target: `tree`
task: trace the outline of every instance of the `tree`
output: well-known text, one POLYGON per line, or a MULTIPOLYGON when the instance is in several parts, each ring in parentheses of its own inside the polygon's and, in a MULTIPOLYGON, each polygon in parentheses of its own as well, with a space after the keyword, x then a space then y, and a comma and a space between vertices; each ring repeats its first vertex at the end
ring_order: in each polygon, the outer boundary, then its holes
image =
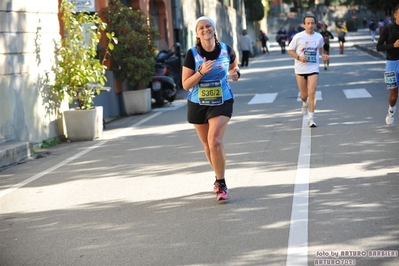
POLYGON ((246 10, 247 14, 247 19, 251 21, 258 21, 263 19, 265 14, 265 10, 261 0, 244 0, 246 10))
POLYGON ((116 79, 127 82, 129 88, 135 90, 147 85, 151 80, 151 76, 153 76, 155 71, 155 52, 156 48, 154 42, 159 38, 159 34, 157 30, 149 25, 150 16, 142 10, 135 10, 122 4, 120 0, 109 0, 108 6, 102 10, 108 25, 107 31, 114 32, 118 40, 118 44, 111 53, 111 65, 110 69, 114 72, 116 79))
POLYGON ((336 5, 350 6, 353 5, 362 5, 364 1, 365 0, 328 0, 330 1, 325 1, 325 3, 327 6, 336 5))
POLYGON ((284 3, 289 4, 293 4, 295 9, 297 10, 298 8, 305 9, 311 8, 314 7, 315 3, 315 0, 283 0, 284 3))
POLYGON ((324 2, 327 6, 338 5, 347 5, 345 6, 361 5, 365 6, 368 9, 374 12, 383 11, 387 14, 392 14, 394 9, 396 5, 395 1, 389 0, 377 0, 379 1, 373 0, 329 0, 324 2))
POLYGON ((380 11, 384 11, 387 14, 392 14, 395 6, 397 5, 397 1, 387 0, 381 0, 377 1, 373 0, 362 0, 364 6, 365 6, 369 9, 374 12, 380 11))

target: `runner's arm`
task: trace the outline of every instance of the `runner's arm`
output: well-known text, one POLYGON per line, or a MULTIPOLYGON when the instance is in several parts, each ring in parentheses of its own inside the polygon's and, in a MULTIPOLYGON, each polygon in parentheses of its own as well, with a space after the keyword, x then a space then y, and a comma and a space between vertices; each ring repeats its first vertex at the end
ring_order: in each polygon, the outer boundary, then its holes
POLYGON ((397 40, 396 42, 389 44, 387 44, 388 39, 389 35, 389 27, 384 27, 379 38, 376 46, 376 50, 379 51, 385 51, 393 49, 399 47, 399 44, 397 40), (397 45, 395 48, 395 43, 397 43, 397 45))

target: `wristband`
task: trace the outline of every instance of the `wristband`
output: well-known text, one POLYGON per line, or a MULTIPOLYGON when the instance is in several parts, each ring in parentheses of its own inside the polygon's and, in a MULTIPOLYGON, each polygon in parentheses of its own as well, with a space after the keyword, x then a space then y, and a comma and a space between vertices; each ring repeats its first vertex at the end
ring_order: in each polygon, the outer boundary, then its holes
POLYGON ((299 60, 299 54, 296 59, 297 60, 299 60))
POLYGON ((199 66, 197 70, 198 70, 198 72, 201 76, 205 76, 204 75, 200 70, 201 70, 201 66, 199 66))

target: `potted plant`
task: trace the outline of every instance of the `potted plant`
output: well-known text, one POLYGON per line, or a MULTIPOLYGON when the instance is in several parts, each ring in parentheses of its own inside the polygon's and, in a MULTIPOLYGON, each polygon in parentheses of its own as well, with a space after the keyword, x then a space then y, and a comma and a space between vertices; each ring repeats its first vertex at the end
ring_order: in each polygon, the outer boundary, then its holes
POLYGON ((113 34, 108 32, 106 35, 108 42, 102 60, 97 57, 97 47, 100 41, 101 35, 105 30, 107 25, 102 20, 97 13, 91 14, 87 12, 75 12, 74 3, 67 0, 62 0, 60 7, 60 12, 62 15, 63 29, 64 35, 61 41, 61 46, 58 51, 58 56, 55 71, 55 83, 53 87, 57 95, 61 101, 68 96, 70 104, 74 102, 79 106, 76 108, 64 111, 63 114, 68 139, 73 141, 78 140, 91 140, 100 136, 102 132, 103 114, 102 106, 93 107, 93 101, 94 97, 99 94, 106 81, 105 73, 106 69, 105 62, 109 51, 113 50, 117 40, 113 34), (89 122, 83 120, 83 118, 89 119, 89 122))
POLYGON ((118 40, 118 45, 111 52, 112 59, 110 69, 113 71, 115 79, 126 84, 125 88, 122 93, 126 112, 129 115, 141 113, 148 113, 151 109, 151 89, 147 87, 155 71, 155 62, 154 57, 156 48, 154 42, 159 36, 157 30, 149 25, 149 15, 141 10, 135 10, 122 4, 119 0, 109 0, 107 7, 103 9, 103 15, 108 25, 107 31, 114 32, 118 40))

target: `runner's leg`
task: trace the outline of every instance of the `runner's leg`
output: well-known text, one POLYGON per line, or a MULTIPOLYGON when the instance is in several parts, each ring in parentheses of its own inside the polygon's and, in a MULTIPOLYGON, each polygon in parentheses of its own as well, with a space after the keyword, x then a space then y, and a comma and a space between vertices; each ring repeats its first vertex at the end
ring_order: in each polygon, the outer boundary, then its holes
POLYGON ((317 74, 313 74, 315 75, 308 76, 307 88, 308 94, 308 108, 309 112, 313 113, 315 111, 316 101, 316 96, 315 94, 317 86, 318 80, 318 76, 317 74))

